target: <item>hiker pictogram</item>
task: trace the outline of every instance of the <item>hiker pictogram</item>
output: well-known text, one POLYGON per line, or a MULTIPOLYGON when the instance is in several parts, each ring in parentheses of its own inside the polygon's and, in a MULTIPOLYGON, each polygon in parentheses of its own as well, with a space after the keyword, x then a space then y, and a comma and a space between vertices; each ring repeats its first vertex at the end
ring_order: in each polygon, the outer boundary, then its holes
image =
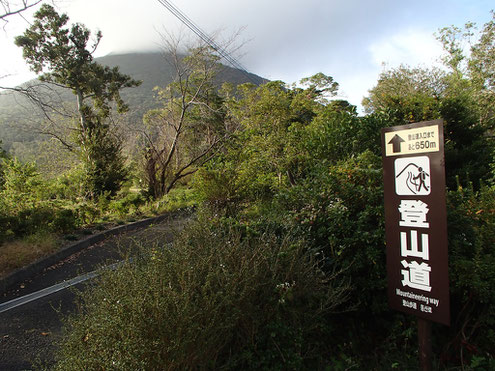
POLYGON ((430 194, 431 181, 430 178, 430 167, 429 158, 425 156, 421 156, 415 157, 400 158, 395 161, 395 183, 396 193, 399 195, 426 195, 430 194))

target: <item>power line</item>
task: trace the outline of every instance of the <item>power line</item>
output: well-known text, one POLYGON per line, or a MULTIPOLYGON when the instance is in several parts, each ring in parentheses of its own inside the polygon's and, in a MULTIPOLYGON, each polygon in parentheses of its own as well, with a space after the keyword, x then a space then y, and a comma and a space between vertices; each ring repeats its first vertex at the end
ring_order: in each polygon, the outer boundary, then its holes
POLYGON ((199 37, 202 40, 210 46, 210 47, 235 68, 244 72, 247 76, 252 82, 256 83, 249 72, 233 57, 223 48, 219 45, 210 37, 197 26, 192 20, 173 4, 167 0, 159 0, 157 1, 167 9, 177 18, 199 37))
POLYGON ((165 7, 175 16, 189 28, 199 37, 205 42, 210 45, 213 49, 236 68, 240 69, 247 72, 245 68, 223 48, 221 47, 203 31, 188 17, 174 5, 170 1, 164 0, 157 0, 165 7))

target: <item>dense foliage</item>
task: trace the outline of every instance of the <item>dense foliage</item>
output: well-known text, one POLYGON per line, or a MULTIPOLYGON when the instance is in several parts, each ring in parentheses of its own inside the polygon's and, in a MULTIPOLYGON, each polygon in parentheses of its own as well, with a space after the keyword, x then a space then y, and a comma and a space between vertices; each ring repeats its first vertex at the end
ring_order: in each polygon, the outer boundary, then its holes
POLYGON ((141 259, 104 278, 85 300, 85 315, 71 321, 71 334, 63 346, 60 361, 55 369, 164 369, 171 370, 204 369, 246 370, 267 369, 273 370, 294 369, 311 366, 316 369, 323 364, 327 349, 324 337, 333 311, 343 302, 345 291, 336 279, 325 275, 319 268, 320 261, 305 249, 303 242, 288 235, 278 236, 271 231, 262 229, 248 234, 246 230, 237 226, 220 225, 205 221, 191 226, 173 246, 154 246, 143 249, 141 259))
MULTIPOLYGON (((69 320, 56 369, 359 369, 418 369, 416 319, 388 309, 386 291, 385 245, 380 128, 439 118, 444 119, 452 326, 433 325, 434 365, 440 369, 495 369, 495 284, 494 277, 495 216, 493 83, 494 21, 488 21, 467 57, 459 46, 461 31, 455 28, 441 30, 439 38, 445 49, 445 70, 402 67, 384 72, 364 103, 368 113, 361 117, 349 102, 334 99, 339 85, 329 76, 319 73, 289 87, 281 81, 213 89, 211 78, 194 69, 197 62, 216 63, 209 50, 195 49, 203 54, 184 59, 188 74, 159 92, 164 107, 146 114, 144 166, 134 162, 134 177, 149 176, 143 183, 135 182, 141 193, 124 190, 111 202, 107 194, 83 203, 86 172, 77 169, 52 181, 51 192, 33 164, 8 159, 2 160, 1 211, 3 238, 32 233, 48 218, 59 221, 43 227, 63 231, 101 217, 108 209, 124 215, 145 205, 175 202, 169 191, 179 183, 191 187, 176 190, 178 202, 201 201, 196 222, 171 246, 142 246, 140 255, 115 272, 108 272, 97 287, 82 294, 80 312, 69 320), (167 193, 166 200, 153 200, 167 193)), ((94 146, 95 159, 105 149, 115 154, 114 147, 94 146)), ((108 130, 97 121, 94 129, 108 130)))

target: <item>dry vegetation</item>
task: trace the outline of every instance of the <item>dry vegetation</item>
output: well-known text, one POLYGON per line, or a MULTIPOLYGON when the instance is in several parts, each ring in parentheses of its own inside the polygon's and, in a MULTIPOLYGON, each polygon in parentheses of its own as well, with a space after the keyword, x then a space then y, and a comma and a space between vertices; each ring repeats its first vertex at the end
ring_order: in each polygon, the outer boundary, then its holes
POLYGON ((23 267, 37 260, 54 252, 57 248, 58 244, 52 234, 46 232, 35 235, 31 235, 21 240, 6 242, 0 246, 0 279, 8 275, 14 271, 23 267))

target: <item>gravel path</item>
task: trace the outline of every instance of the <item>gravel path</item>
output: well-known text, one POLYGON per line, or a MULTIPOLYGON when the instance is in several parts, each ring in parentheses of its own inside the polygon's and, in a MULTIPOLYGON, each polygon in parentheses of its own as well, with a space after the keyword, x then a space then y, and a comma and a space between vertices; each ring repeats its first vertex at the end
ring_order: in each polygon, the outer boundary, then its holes
MULTIPOLYGON (((74 301, 75 295, 69 288, 0 314, 0 370, 28 370, 33 369, 33 364, 52 361, 56 342, 60 339, 62 326, 61 318, 75 309, 74 301)), ((179 232, 191 218, 187 216, 180 216, 173 219, 167 219, 158 224, 152 225, 142 230, 131 232, 111 238, 85 249, 50 267, 34 278, 21 284, 0 298, 0 303, 4 303, 16 298, 26 295, 97 269, 120 260, 139 243, 167 243, 172 241, 175 234, 179 232)), ((83 288, 86 283, 81 283, 76 288, 83 288)))

